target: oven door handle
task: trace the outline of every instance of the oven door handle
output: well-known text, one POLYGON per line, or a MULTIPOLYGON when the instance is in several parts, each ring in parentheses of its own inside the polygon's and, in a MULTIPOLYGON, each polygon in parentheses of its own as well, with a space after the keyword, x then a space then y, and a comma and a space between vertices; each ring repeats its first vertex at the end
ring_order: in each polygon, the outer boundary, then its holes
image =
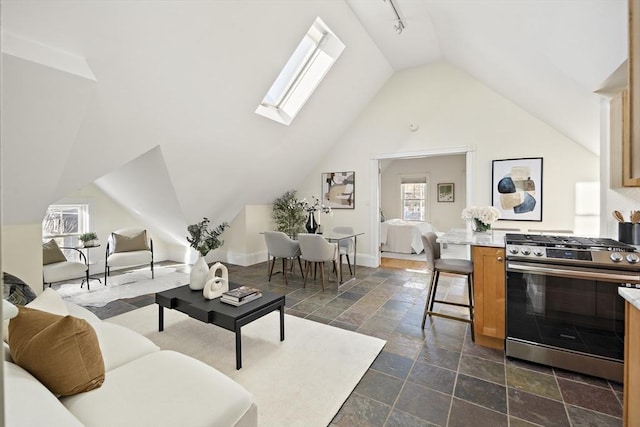
POLYGON ((532 273, 538 274, 582 279, 601 280, 610 282, 629 283, 640 283, 640 275, 634 274, 620 274, 590 270, 567 269, 560 267, 547 267, 536 265, 516 263, 507 263, 507 271, 512 271, 532 273))

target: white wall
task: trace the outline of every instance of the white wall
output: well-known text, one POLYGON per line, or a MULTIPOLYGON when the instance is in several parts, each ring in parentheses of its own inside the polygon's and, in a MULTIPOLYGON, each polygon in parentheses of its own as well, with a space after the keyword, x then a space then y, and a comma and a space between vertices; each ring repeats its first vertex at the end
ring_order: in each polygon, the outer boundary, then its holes
MULTIPOLYGON (((113 200, 94 184, 88 184, 51 204, 62 204, 85 203, 89 205, 90 229, 98 234, 100 248, 91 249, 90 257, 91 267, 91 274, 103 273, 107 239, 113 231, 124 228, 137 227, 149 229, 147 225, 131 215, 120 205, 113 200)), ((150 232, 154 245, 154 262, 170 259, 169 252, 171 245, 167 245, 162 239, 157 238, 150 232)), ((173 259, 178 262, 182 259, 173 259)), ((185 247, 187 243, 185 238, 185 247)))
POLYGON ((35 224, 3 225, 1 232, 2 236, 1 240, 2 250, 1 254, 2 258, 2 271, 12 274, 21 279, 31 287, 34 291, 38 293, 42 292, 42 242, 41 238, 42 234, 42 223, 35 224))
MULTIPOLYGON (((358 260, 365 265, 377 265, 377 242, 378 224, 371 224, 372 211, 378 202, 369 196, 378 176, 370 176, 370 160, 382 154, 442 149, 448 147, 473 146, 474 174, 471 178, 472 186, 466 189, 472 204, 487 205, 491 203, 491 160, 522 157, 544 157, 543 198, 543 223, 501 222, 506 226, 513 224, 520 227, 564 229, 573 229, 575 182, 599 181, 597 157, 450 64, 440 63, 399 72, 392 77, 334 146, 329 156, 318 159, 317 164, 307 164, 310 172, 297 186, 299 198, 321 194, 321 172, 355 170, 355 209, 336 209, 333 216, 322 215, 323 228, 346 223, 365 233, 358 241, 358 260), (418 123, 419 131, 410 132, 408 123, 418 123)), ((231 223, 233 227, 224 234, 225 246, 211 254, 221 260, 242 265, 249 265, 267 259, 258 233, 271 227, 271 212, 268 204, 261 207, 247 207, 231 223)), ((103 213, 97 213, 100 240, 105 243, 106 234, 114 223, 124 226, 136 221, 105 201, 105 216, 110 223, 102 223, 103 213)), ((88 187, 67 197, 100 197, 88 187)), ((184 253, 184 246, 177 249, 167 247, 167 254, 184 253)), ((33 249, 41 243, 29 243, 33 249)))
MULTIPOLYGON (((107 239, 110 233, 118 229, 132 227, 148 228, 145 224, 132 217, 129 213, 93 184, 89 184, 71 193, 66 197, 52 202, 52 204, 73 204, 80 203, 89 205, 90 225, 90 231, 97 232, 101 247, 90 250, 90 274, 104 273, 105 252, 107 239)), ((40 222, 33 224, 7 225, 2 226, 2 263, 3 271, 13 274, 22 279, 38 293, 42 291, 42 224, 40 222)), ((184 259, 171 256, 176 249, 151 234, 154 239, 154 255, 155 261, 170 259, 181 261, 184 259)))
POLYGON ((266 245, 264 241, 264 237, 260 233, 267 230, 274 230, 275 226, 272 217, 272 205, 247 205, 234 219, 223 235, 224 245, 211 256, 238 265, 246 266, 266 261, 267 257, 266 245))
MULTIPOLYGON (((44 65, 33 61, 30 56, 28 60, 2 51, 1 137, 2 141, 2 224, 33 224, 40 221, 48 205, 57 198, 63 196, 59 192, 59 181, 67 168, 80 166, 67 163, 68 157, 74 150, 74 140, 80 129, 96 82, 63 69, 55 68, 48 63, 44 65)), ((97 157, 95 151, 91 157, 97 157)))
POLYGON ((382 168, 380 189, 381 197, 381 207, 386 218, 402 218, 400 184, 402 175, 428 174, 429 178, 429 201, 427 209, 428 215, 427 222, 431 223, 437 230, 442 231, 454 228, 464 227, 464 223, 460 216, 460 211, 465 208, 466 192, 466 155, 452 155, 409 159, 387 160, 381 161, 382 168), (454 202, 437 202, 437 183, 454 183, 454 202))
MULTIPOLYGON (((159 146, 166 161, 166 170, 185 221, 174 233, 182 241, 184 226, 205 216, 215 221, 232 220, 246 204, 268 203, 308 173, 308 165, 331 149, 327 141, 335 141, 394 71, 345 1, 308 0, 302 1, 115 1, 93 2, 74 0, 62 2, 2 2, 2 32, 10 31, 24 38, 85 58, 97 81, 47 70, 47 66, 14 60, 2 67, 3 89, 3 168, 27 167, 23 173, 4 175, 16 203, 3 207, 8 213, 2 221, 33 215, 32 224, 52 199, 63 197, 79 185, 92 182, 159 146), (256 107, 316 16, 320 16, 348 47, 291 126, 283 126, 254 113, 256 107), (56 160, 56 170, 44 175, 48 161, 56 160), (16 178, 29 171, 29 182, 16 178), (270 185, 255 185, 261 179, 270 185)), ((141 198, 126 192, 123 204, 151 216, 141 198)), ((161 221, 168 220, 155 210, 161 221)))
POLYGON ((371 209, 375 209, 376 201, 371 199, 370 190, 376 177, 370 176, 370 159, 382 154, 436 149, 449 147, 472 146, 475 169, 471 188, 467 188, 472 205, 489 205, 491 201, 491 160, 527 157, 543 157, 543 222, 502 221, 501 225, 527 228, 572 229, 574 224, 575 182, 599 181, 599 158, 457 68, 447 63, 439 63, 398 72, 393 76, 335 145, 330 155, 320 160, 298 188, 301 197, 320 193, 320 173, 333 171, 352 170, 356 172, 355 210, 336 210, 335 216, 326 218, 326 224, 351 224, 366 234, 359 241, 359 259, 374 266, 377 262, 377 248, 370 234, 377 233, 377 226, 371 225, 371 209), (411 123, 419 124, 419 131, 411 132, 407 126, 411 123))

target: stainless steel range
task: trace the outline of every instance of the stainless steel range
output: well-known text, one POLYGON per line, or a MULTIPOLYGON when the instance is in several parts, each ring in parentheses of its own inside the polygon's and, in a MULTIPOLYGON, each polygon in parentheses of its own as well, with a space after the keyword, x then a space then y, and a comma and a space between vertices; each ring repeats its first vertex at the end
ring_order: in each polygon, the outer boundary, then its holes
POLYGON ((624 331, 624 300, 618 294, 618 286, 640 287, 640 254, 635 247, 612 239, 550 235, 506 234, 506 310, 507 314, 506 351, 507 356, 514 357, 622 382, 623 373, 624 331))

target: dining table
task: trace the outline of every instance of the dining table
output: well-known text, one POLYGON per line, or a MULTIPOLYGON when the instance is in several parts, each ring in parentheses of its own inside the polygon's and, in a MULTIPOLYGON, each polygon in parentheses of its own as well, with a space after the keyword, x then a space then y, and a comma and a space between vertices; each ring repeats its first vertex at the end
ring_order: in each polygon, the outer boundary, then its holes
MULTIPOLYGON (((339 270, 338 277, 338 288, 356 279, 357 253, 357 238, 365 233, 362 232, 342 233, 331 231, 326 231, 321 233, 316 233, 323 236, 328 241, 340 245, 340 241, 349 239, 353 239, 354 243, 353 252, 353 266, 351 276, 348 280, 344 281, 342 271, 342 263, 338 266, 339 270)), ((269 270, 269 258, 267 261, 267 270, 269 270)), ((281 273, 281 271, 277 271, 273 274, 281 273)), ((295 241, 297 236, 292 237, 295 241)), ((264 232, 260 232, 260 234, 264 234, 264 232)))
POLYGON ((326 240, 333 243, 337 243, 339 247, 341 241, 349 239, 353 239, 354 243, 353 254, 353 267, 351 277, 346 281, 343 280, 342 268, 342 264, 340 261, 339 270, 339 283, 338 288, 356 279, 357 253, 357 238, 365 233, 361 232, 342 233, 331 231, 325 231, 321 234, 326 240))

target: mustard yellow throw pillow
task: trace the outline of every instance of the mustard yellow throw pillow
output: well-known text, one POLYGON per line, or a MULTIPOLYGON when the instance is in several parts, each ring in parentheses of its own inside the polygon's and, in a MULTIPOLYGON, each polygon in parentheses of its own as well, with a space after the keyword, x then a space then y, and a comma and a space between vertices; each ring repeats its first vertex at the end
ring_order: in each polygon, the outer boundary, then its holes
POLYGON ((66 396, 92 390, 101 386, 105 377, 105 368, 96 333, 87 321, 67 315, 62 316, 26 307, 18 306, 19 314, 9 322, 9 346, 14 362, 31 373, 54 394, 66 396))
POLYGON ((116 233, 112 233, 113 238, 114 242, 114 252, 126 252, 144 250, 150 250, 147 243, 146 230, 144 230, 139 233, 131 236, 121 235, 116 233))

